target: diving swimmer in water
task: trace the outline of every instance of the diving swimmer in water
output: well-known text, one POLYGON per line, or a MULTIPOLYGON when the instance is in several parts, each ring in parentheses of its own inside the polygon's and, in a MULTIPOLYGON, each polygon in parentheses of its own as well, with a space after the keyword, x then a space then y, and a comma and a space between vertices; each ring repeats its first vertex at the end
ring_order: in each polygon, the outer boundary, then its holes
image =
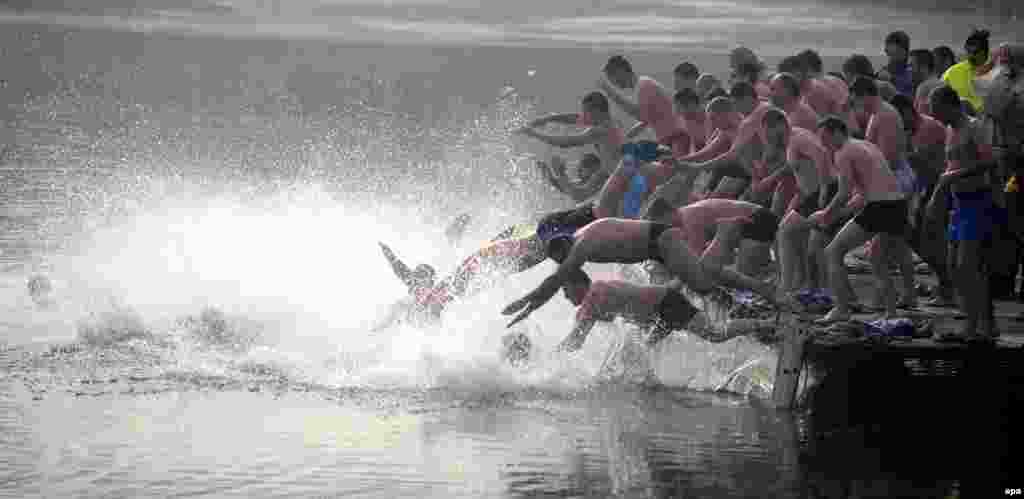
POLYGON ((656 344, 674 331, 683 329, 690 325, 699 311, 680 291, 682 282, 675 278, 666 285, 657 286, 647 285, 638 285, 623 281, 592 281, 584 271, 577 269, 570 276, 562 289, 565 296, 578 310, 572 331, 559 345, 559 350, 574 351, 581 347, 597 321, 611 321, 620 316, 651 328, 647 340, 649 345, 656 344))
MULTIPOLYGON (((436 270, 428 264, 419 264, 412 270, 394 254, 390 247, 383 243, 379 243, 384 254, 396 276, 407 286, 413 302, 405 304, 411 309, 406 312, 411 313, 419 320, 436 320, 447 306, 457 298, 464 296, 469 292, 473 284, 494 274, 521 272, 535 266, 546 258, 539 238, 534 234, 516 236, 514 230, 507 238, 493 241, 465 259, 452 274, 440 281, 436 280, 436 270)), ((386 324, 398 319, 393 317, 386 324)))

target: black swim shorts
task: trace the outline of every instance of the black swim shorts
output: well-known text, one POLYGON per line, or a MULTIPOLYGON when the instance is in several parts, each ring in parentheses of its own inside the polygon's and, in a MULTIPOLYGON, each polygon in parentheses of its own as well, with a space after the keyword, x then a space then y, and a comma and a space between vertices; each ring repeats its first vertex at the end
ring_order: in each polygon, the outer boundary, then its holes
POLYGON ((684 296, 678 290, 670 289, 658 305, 657 313, 649 339, 649 343, 656 343, 674 331, 685 329, 699 310, 684 296))
POLYGON ((779 218, 770 211, 764 208, 760 208, 751 215, 752 222, 745 224, 742 229, 742 235, 743 239, 748 239, 760 242, 769 243, 774 242, 779 226, 780 222, 779 218))
POLYGON ((853 220, 868 233, 884 233, 896 236, 905 237, 907 228, 907 214, 908 204, 906 200, 893 200, 889 201, 874 201, 867 204, 853 220))

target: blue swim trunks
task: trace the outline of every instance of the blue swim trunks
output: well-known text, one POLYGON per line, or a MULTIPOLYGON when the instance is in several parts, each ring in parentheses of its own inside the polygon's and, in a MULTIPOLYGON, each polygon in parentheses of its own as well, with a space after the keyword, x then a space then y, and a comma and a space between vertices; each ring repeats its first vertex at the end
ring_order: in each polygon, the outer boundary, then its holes
POLYGON ((948 235, 950 241, 985 241, 991 238, 995 225, 1006 215, 994 204, 991 191, 982 191, 953 193, 953 210, 950 220, 948 235))

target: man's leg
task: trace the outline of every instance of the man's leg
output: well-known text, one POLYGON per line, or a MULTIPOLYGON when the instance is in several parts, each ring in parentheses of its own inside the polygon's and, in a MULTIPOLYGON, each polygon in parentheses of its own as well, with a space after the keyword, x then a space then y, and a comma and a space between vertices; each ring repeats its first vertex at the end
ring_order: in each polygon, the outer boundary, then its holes
POLYGON ((816 289, 822 289, 829 288, 828 277, 828 263, 825 254, 825 249, 830 241, 830 239, 826 233, 820 230, 816 230, 812 229, 808 239, 808 260, 813 270, 810 272, 809 287, 816 289))
POLYGON ((980 252, 981 242, 974 240, 960 240, 957 245, 957 267, 955 271, 955 281, 957 285, 958 293, 961 297, 963 305, 963 311, 967 317, 964 329, 962 333, 966 335, 974 335, 978 330, 979 324, 988 311, 986 301, 988 293, 984 288, 985 283, 980 261, 980 252))
POLYGON ((845 255, 853 249, 866 243, 873 235, 867 232, 852 219, 840 231, 831 243, 827 246, 825 251, 829 269, 829 278, 832 291, 835 298, 835 306, 823 320, 832 321, 846 320, 851 316, 850 304, 855 297, 847 273, 844 262, 845 255))
POLYGON ((881 233, 877 236, 879 239, 875 251, 878 255, 873 261, 872 269, 876 279, 880 285, 881 301, 886 311, 887 316, 896 315, 897 301, 893 282, 889 268, 889 262, 894 257, 900 260, 901 272, 908 274, 903 276, 904 286, 904 301, 911 304, 914 292, 913 283, 912 263, 910 263, 910 254, 902 237, 881 233), (906 267, 910 267, 909 271, 906 267))
POLYGON ((809 229, 806 220, 795 211, 791 211, 783 220, 777 237, 778 249, 778 255, 780 266, 780 289, 784 292, 791 292, 795 291, 808 280, 807 271, 812 264, 807 253, 809 229))

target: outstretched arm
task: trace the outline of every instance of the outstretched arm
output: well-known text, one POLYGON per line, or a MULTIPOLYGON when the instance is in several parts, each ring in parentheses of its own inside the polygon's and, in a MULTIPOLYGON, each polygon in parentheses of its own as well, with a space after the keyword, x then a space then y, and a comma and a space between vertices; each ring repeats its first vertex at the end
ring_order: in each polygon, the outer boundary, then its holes
POLYGON ((576 125, 580 117, 578 113, 558 113, 556 114, 552 114, 538 118, 530 122, 527 126, 532 128, 542 126, 551 123, 556 123, 568 125, 576 125))
POLYGON ((379 244, 385 257, 391 266, 393 271, 398 278, 407 286, 411 285, 411 271, 394 253, 386 244, 379 242, 379 244))
POLYGON ((582 146, 595 143, 603 139, 606 133, 603 128, 593 127, 588 129, 582 133, 578 134, 560 136, 547 134, 537 131, 532 128, 527 127, 519 130, 524 134, 553 146, 565 148, 582 146))
POLYGON ((508 328, 525 319, 531 314, 549 301, 569 278, 573 272, 580 271, 582 266, 590 259, 594 246, 584 233, 573 245, 568 255, 555 272, 541 283, 536 289, 520 299, 507 306, 503 311, 503 315, 510 315, 520 312, 513 321, 508 324, 508 328))

